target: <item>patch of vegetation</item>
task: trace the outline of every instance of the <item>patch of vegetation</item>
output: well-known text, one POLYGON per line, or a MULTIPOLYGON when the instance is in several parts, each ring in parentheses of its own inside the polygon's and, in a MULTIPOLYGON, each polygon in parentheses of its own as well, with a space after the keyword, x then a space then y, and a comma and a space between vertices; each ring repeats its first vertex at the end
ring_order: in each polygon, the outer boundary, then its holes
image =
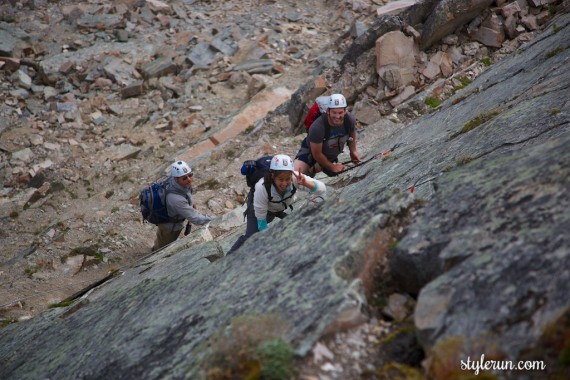
POLYGON ((294 374, 292 363, 294 352, 290 344, 281 337, 285 330, 285 323, 273 314, 264 316, 244 316, 233 319, 228 329, 224 330, 213 336, 210 351, 204 360, 202 365, 206 372, 208 380, 216 380, 246 379, 253 380, 284 380, 292 378, 294 374))
POLYGON ((112 190, 108 190, 105 194, 105 198, 108 199, 114 195, 114 191, 112 190))
POLYGON ((47 307, 50 308, 58 308, 70 306, 74 302, 71 300, 66 300, 68 301, 64 301, 57 303, 51 304, 47 307))
POLYGON ((554 23, 552 27, 553 29, 553 31, 555 34, 559 32, 562 28, 557 25, 554 23))
POLYGON ((492 64, 492 60, 488 57, 484 57, 480 59, 480 62, 483 63, 484 66, 490 66, 492 64))
POLYGON ((551 117, 552 116, 556 116, 559 112, 560 114, 560 109, 556 108, 554 108, 550 110, 551 117))
POLYGON ((217 179, 213 178, 210 178, 198 186, 198 187, 203 189, 204 188, 212 190, 220 187, 222 185, 221 184, 217 179))
POLYGON ((49 192, 52 193, 53 193, 64 190, 65 189, 65 185, 61 182, 57 181, 50 183, 50 187, 49 192))
POLYGON ((126 173, 124 174, 119 178, 119 182, 133 182, 130 176, 128 176, 130 175, 126 173))
POLYGON ((389 248, 390 250, 395 249, 399 242, 399 240, 397 239, 395 239, 390 243, 389 248))
POLYGON ((564 51, 566 49, 562 47, 558 47, 546 53, 546 59, 547 59, 551 58, 564 51))
POLYGON ((117 206, 115 206, 111 209, 111 213, 114 213, 119 211, 121 209, 117 206))
POLYGON ((34 266, 29 266, 24 269, 24 273, 30 278, 32 278, 33 274, 38 272, 39 271, 43 268, 43 265, 32 265, 34 266))
POLYGON ((456 161, 458 166, 467 164, 468 163, 472 161, 473 159, 471 156, 466 155, 459 157, 456 161))
POLYGON ((433 108, 436 108, 440 106, 442 102, 442 101, 436 98, 432 97, 426 97, 424 101, 425 104, 433 108))
POLYGON ((228 148, 226 151, 226 158, 230 159, 234 157, 235 157, 236 153, 236 150, 232 148, 228 148))
POLYGON ((77 194, 74 192, 70 190, 66 189, 67 193, 69 194, 72 199, 77 199, 79 198, 77 194))
POLYGON ((523 355, 520 359, 527 361, 541 361, 547 365, 549 374, 549 378, 556 379, 568 378, 568 372, 570 369, 570 312, 565 312, 564 314, 544 327, 542 335, 533 349, 523 355))
POLYGON ((477 127, 482 124, 490 120, 501 113, 503 111, 499 109, 496 109, 486 113, 483 113, 479 115, 465 124, 460 133, 466 133, 477 127))
POLYGON ((11 211, 9 215, 10 218, 17 218, 19 215, 18 211, 14 210, 15 211, 11 211))
POLYGON ((454 88, 455 92, 456 91, 460 90, 466 87, 473 82, 472 81, 472 80, 465 76, 459 76, 458 75, 457 80, 462 84, 455 87, 454 88))
POLYGON ((99 249, 98 245, 94 244, 96 245, 87 246, 83 246, 77 247, 72 249, 69 255, 72 256, 78 255, 95 256, 98 254, 99 249))
POLYGON ((382 380, 404 379, 407 380, 424 380, 425 378, 419 369, 401 363, 391 362, 387 362, 382 368, 378 369, 373 377, 382 380))
POLYGON ((549 15, 552 16, 556 13, 556 6, 553 4, 549 4, 547 8, 549 15))
POLYGON ((410 325, 408 325, 392 332, 385 337, 380 341, 380 344, 387 344, 391 342, 397 337, 402 334, 406 333, 410 333, 415 331, 415 327, 410 325))
POLYGON ((259 347, 258 351, 260 355, 263 364, 261 367, 261 379, 273 380, 290 379, 293 374, 293 370, 291 365, 294 355, 294 351, 291 345, 281 338, 278 338, 270 340, 264 341, 259 347))
MULTIPOLYGON (((473 380, 477 379, 488 380, 497 380, 496 376, 488 372, 481 371, 476 375, 468 371, 461 369, 460 364, 462 359, 466 357, 463 351, 464 347, 464 341, 462 337, 457 337, 451 336, 440 340, 435 344, 428 359, 426 368, 428 373, 428 378, 432 378, 440 380, 473 380)), ((492 360, 497 356, 490 353, 485 356, 492 360)))
POLYGON ((4 319, 0 320, 0 328, 2 328, 9 325, 17 322, 17 320, 15 319, 4 319))
POLYGON ((252 132, 254 128, 254 125, 252 124, 250 124, 244 131, 245 134, 248 134, 252 132))

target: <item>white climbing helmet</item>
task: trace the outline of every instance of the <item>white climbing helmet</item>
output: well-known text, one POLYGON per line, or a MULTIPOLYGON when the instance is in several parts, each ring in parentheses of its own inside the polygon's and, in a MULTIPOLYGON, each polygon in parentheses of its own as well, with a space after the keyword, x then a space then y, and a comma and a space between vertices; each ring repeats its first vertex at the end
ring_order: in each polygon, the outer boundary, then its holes
POLYGON ((330 97, 328 107, 329 109, 338 108, 345 108, 347 107, 347 103, 345 97, 341 94, 332 94, 330 97))
POLYGON ((174 177, 180 177, 192 172, 191 168, 189 166, 186 162, 182 161, 177 161, 171 165, 171 176, 174 177))
POLYGON ((291 158, 289 156, 285 155, 275 155, 272 159, 270 165, 270 170, 275 171, 294 171, 293 162, 291 158))

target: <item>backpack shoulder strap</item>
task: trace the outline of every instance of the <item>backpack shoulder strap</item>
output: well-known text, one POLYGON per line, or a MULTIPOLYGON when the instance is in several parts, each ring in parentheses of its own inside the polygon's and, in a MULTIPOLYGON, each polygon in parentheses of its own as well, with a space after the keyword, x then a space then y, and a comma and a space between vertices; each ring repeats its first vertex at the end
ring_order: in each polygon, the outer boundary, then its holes
POLYGON ((353 117, 348 117, 349 113, 348 111, 346 115, 345 114, 344 124, 345 132, 348 136, 355 128, 356 126, 356 120, 354 120, 355 122, 351 129, 351 120, 355 117, 351 114, 349 114, 353 117))
POLYGON ((324 136, 323 141, 328 140, 330 137, 330 126, 326 117, 323 122, 324 126, 324 136))
POLYGON ((271 182, 267 183, 264 178, 264 186, 266 190, 268 197, 268 201, 270 202, 272 201, 271 186, 272 185, 271 182))

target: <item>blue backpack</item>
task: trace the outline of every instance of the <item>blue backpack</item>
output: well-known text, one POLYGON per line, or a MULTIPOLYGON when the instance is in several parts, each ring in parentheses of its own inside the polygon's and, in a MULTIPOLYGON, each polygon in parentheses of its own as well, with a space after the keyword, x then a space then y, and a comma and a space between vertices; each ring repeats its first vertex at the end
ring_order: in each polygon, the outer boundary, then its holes
POLYGON ((174 222, 168 215, 166 204, 166 200, 167 188, 169 177, 164 177, 152 183, 141 191, 139 195, 140 205, 143 222, 146 221, 153 224, 165 224, 163 223, 174 222))
POLYGON ((246 176, 246 181, 249 188, 254 187, 257 182, 267 174, 269 173, 270 169, 270 164, 273 156, 264 156, 254 160, 248 160, 243 163, 241 170, 241 174, 246 176))
MULTIPOLYGON (((270 164, 273 156, 264 156, 254 160, 250 160, 244 161, 241 170, 241 174, 246 176, 246 180, 247 184, 250 188, 250 193, 253 195, 255 185, 259 180, 267 175, 270 171, 270 164)), ((269 198, 269 202, 277 203, 281 203, 282 201, 277 202, 272 200, 271 190, 271 183, 267 181, 264 185, 269 198)), ((290 196, 294 195, 297 189, 293 186, 292 192, 290 196)), ((247 198, 253 200, 253 196, 247 198)))

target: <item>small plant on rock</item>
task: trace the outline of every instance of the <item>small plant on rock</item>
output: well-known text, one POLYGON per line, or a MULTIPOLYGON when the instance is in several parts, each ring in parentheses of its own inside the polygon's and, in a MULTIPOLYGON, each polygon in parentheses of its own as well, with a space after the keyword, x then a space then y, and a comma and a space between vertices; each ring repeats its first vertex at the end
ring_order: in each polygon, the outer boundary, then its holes
POLYGON ((0 328, 4 327, 17 322, 17 320, 15 319, 1 319, 0 322, 0 328))
POLYGON ((51 304, 47 307, 50 308, 58 308, 70 306, 74 302, 71 300, 68 300, 57 303, 51 304))
POLYGON ((456 86, 454 89, 457 91, 462 89, 466 87, 471 83, 472 83, 472 80, 467 77, 463 76, 460 76, 456 78, 458 79, 461 84, 461 85, 456 86))
POLYGON ((204 189, 214 189, 219 188, 221 184, 220 183, 217 179, 213 178, 210 178, 204 182, 197 187, 204 189))
POLYGON ((292 361, 294 352, 290 344, 281 337, 285 330, 285 323, 273 314, 264 316, 244 316, 233 319, 229 327, 215 335, 212 339, 212 348, 202 364, 208 379, 215 380, 247 379, 252 380, 283 380, 290 379, 293 374, 292 361))
POLYGON ((426 97, 424 101, 425 104, 433 108, 436 108, 440 106, 442 102, 438 99, 433 97, 426 97))
POLYGON ((460 132, 461 133, 465 133, 470 131, 480 125, 492 119, 496 116, 500 114, 502 112, 500 109, 496 109, 486 113, 483 113, 479 115, 464 125, 464 126, 460 132))
POLYGON ((559 47, 547 52, 546 56, 546 60, 547 59, 551 58, 564 51, 566 49, 562 47, 559 47))

